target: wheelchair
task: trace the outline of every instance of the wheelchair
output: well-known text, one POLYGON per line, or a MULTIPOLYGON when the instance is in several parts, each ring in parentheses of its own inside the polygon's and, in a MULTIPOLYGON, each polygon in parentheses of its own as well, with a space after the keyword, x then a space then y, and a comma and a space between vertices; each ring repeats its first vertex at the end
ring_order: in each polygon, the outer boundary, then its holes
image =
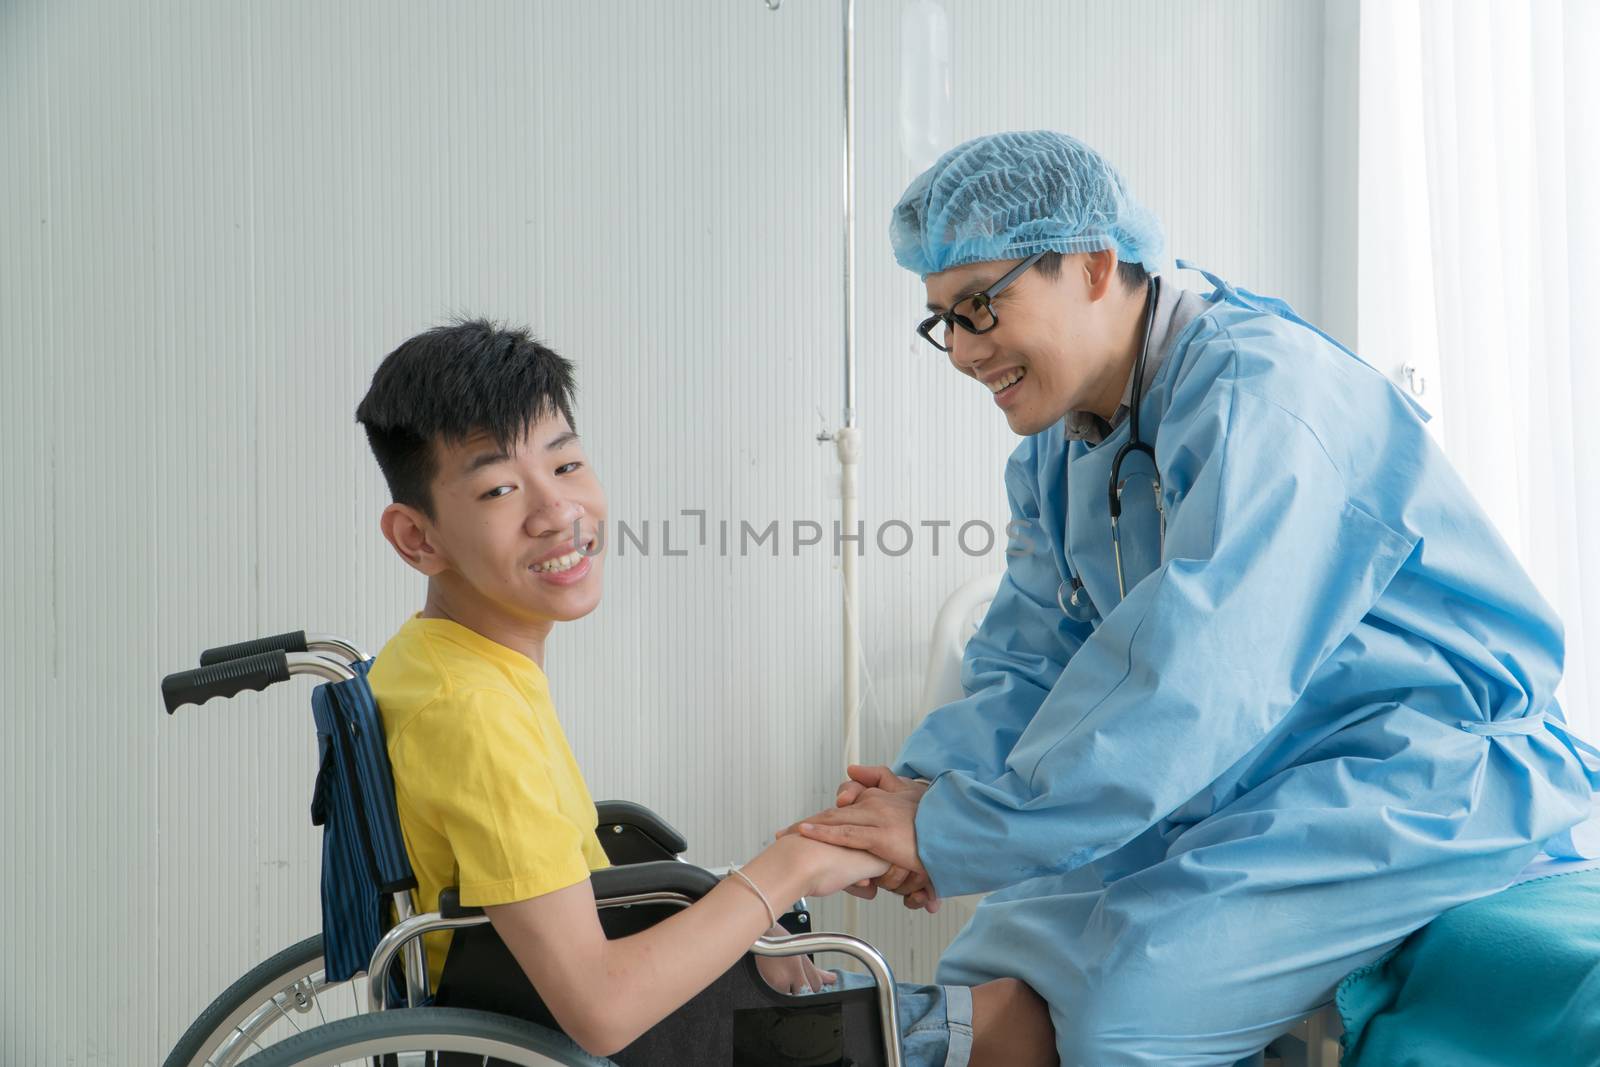
MULTIPOLYGON (((461 906, 454 888, 442 893, 438 912, 417 913, 412 893, 416 886, 401 839, 382 727, 364 677, 371 658, 342 638, 296 631, 204 651, 200 668, 168 675, 161 682, 167 711, 264 688, 304 675, 323 680, 312 694, 321 759, 312 818, 323 825, 323 931, 287 947, 230 984, 190 1025, 164 1062, 166 1067, 283 1067, 354 1062, 393 1065, 508 1064, 589 1067, 598 1062, 566 1037, 480 909, 461 906), (423 934, 455 930, 437 991, 431 990, 423 934)), ((780 919, 789 936, 758 939, 749 953, 708 987, 608 1061, 619 1066, 717 1063, 770 1067, 901 1067, 893 970, 869 943, 849 935, 811 932, 804 900, 780 919), (849 956, 866 970, 874 985, 799 996, 777 992, 760 977, 754 958, 819 953, 849 956)), ((603 928, 611 939, 639 932, 700 898, 719 882, 718 874, 682 860, 688 843, 650 809, 623 800, 597 803, 599 839, 613 865, 590 876, 603 928)))

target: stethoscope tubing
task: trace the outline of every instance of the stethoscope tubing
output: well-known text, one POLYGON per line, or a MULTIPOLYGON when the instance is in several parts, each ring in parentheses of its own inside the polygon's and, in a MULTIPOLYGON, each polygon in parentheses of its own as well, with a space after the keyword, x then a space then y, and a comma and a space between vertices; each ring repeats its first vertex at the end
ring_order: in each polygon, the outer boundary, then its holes
MULTIPOLYGON (((1126 598, 1127 590, 1120 540, 1121 497, 1126 483, 1119 478, 1123 461, 1133 453, 1143 453, 1148 456, 1154 469, 1156 505, 1160 518, 1160 535, 1164 546, 1165 520, 1160 473, 1153 447, 1142 440, 1140 432, 1140 411, 1144 394, 1144 378, 1160 287, 1159 278, 1153 275, 1148 279, 1147 302, 1141 347, 1134 366, 1129 415, 1129 438, 1118 450, 1113 459, 1107 489, 1114 559, 1120 600, 1126 598)), ((1095 616, 1096 610, 1079 576, 1073 572, 1069 557, 1068 562, 1071 585, 1070 597, 1066 596, 1067 582, 1058 585, 1057 602, 1064 614, 1076 621, 1087 622, 1095 616)), ((1066 497, 1064 541, 1070 528, 1070 491, 1066 497)))

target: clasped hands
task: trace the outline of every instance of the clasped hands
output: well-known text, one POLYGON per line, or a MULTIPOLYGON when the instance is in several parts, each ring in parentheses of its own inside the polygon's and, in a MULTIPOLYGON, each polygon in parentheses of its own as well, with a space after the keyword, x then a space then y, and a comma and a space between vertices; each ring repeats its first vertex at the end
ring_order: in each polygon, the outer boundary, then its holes
POLYGON ((845 891, 864 899, 873 899, 880 888, 899 894, 908 908, 937 912, 940 904, 918 854, 915 819, 919 803, 930 785, 926 782, 900 777, 887 767, 851 765, 847 770, 850 779, 840 785, 835 806, 779 831, 779 837, 795 833, 824 843, 867 851, 891 865, 881 877, 847 887, 845 891))

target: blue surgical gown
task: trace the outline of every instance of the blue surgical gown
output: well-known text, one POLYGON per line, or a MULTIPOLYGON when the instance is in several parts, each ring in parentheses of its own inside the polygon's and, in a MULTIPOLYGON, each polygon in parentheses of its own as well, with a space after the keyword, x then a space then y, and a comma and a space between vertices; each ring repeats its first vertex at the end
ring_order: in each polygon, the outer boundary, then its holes
POLYGON ((966 698, 930 713, 896 760, 899 773, 932 780, 916 819, 920 855, 939 894, 990 893, 940 963, 939 982, 972 984, 1003 975, 1023 977, 1050 1002, 1063 1064, 1225 1064, 1250 1054, 1329 997, 1337 982, 1449 907, 1506 887, 1542 851, 1570 853, 1569 829, 1587 816, 1596 779, 1554 699, 1563 661, 1562 626, 1431 438, 1409 400, 1380 374, 1273 301, 1216 282, 1207 308, 1176 336, 1141 405, 1142 436, 1153 441, 1163 486, 1165 545, 1153 507, 1123 516, 1124 556, 1146 561, 1120 600, 1105 496, 1111 460, 1129 432, 1126 422, 1097 446, 1067 439, 1059 425, 1022 441, 1005 470, 1016 539, 1003 583, 964 659, 966 698), (1057 591, 1076 572, 1099 611, 1091 622, 1075 622, 1058 608, 1057 591))

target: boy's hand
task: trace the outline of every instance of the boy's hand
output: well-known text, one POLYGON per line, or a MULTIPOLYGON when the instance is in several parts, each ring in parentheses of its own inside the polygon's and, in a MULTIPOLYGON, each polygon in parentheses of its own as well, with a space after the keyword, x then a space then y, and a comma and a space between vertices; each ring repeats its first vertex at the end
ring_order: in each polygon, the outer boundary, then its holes
POLYGON ((825 896, 838 892, 847 887, 879 877, 888 870, 888 862, 868 852, 835 846, 810 839, 799 834, 784 832, 772 847, 787 854, 785 862, 797 865, 804 873, 805 895, 825 896))
MULTIPOLYGON (((837 977, 833 972, 820 969, 806 955, 787 957, 757 957, 757 967, 764 980, 775 990, 791 995, 819 992, 837 982, 837 977)), ((773 926, 766 934, 770 937, 787 937, 789 932, 781 926, 773 926)))

